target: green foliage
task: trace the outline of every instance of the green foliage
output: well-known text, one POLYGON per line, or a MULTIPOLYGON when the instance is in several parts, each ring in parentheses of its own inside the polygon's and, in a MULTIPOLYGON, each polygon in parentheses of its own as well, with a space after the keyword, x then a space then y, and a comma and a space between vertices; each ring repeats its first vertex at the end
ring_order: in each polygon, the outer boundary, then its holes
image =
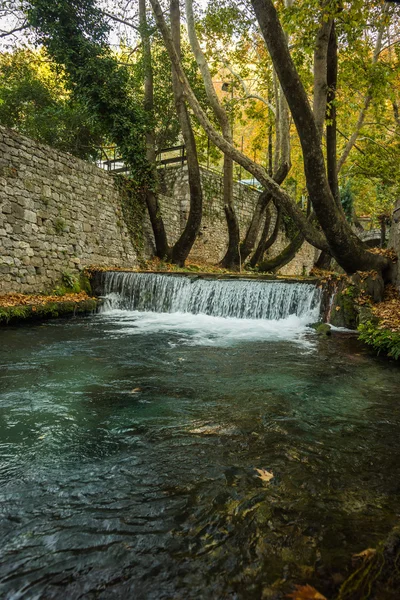
POLYGON ((31 26, 35 29, 38 42, 44 45, 55 62, 63 66, 68 78, 68 85, 75 98, 84 103, 88 111, 118 147, 125 162, 129 167, 138 185, 147 186, 152 179, 151 168, 145 157, 145 136, 146 128, 151 126, 130 85, 129 72, 125 65, 120 65, 108 45, 108 37, 109 28, 94 0, 31 0, 27 12, 27 17, 31 26))
POLYGON ((91 298, 83 300, 78 303, 69 301, 50 302, 40 305, 28 305, 22 306, 0 307, 0 325, 5 325, 29 319, 30 320, 44 319, 71 316, 78 314, 90 313, 96 311, 98 300, 91 298))
POLYGON ((359 339, 365 343, 373 347, 378 353, 383 352, 396 360, 400 359, 400 332, 393 332, 388 329, 383 329, 369 321, 369 322, 359 325, 358 330, 360 332, 359 339))
POLYGON ((287 239, 293 240, 296 235, 298 234, 299 230, 292 218, 287 214, 283 212, 281 217, 287 239))
POLYGON ((59 218, 58 217, 55 221, 54 225, 54 229, 57 234, 60 235, 65 231, 65 222, 63 219, 59 218))
POLYGON ((67 271, 62 274, 61 281, 60 285, 56 286, 52 292, 55 296, 63 296, 66 294, 74 293, 78 293, 82 291, 83 287, 80 280, 81 279, 76 276, 67 271))
POLYGON ((100 129, 90 116, 84 104, 74 99, 66 87, 65 77, 61 69, 56 67, 44 50, 34 52, 26 49, 20 49, 13 52, 0 54, 0 123, 7 127, 16 129, 20 132, 38 141, 85 159, 96 158, 102 135, 100 129))
POLYGON ((351 181, 349 179, 345 184, 345 185, 340 187, 339 191, 340 195, 340 199, 346 218, 351 223, 353 219, 354 199, 354 195, 352 189, 351 181))

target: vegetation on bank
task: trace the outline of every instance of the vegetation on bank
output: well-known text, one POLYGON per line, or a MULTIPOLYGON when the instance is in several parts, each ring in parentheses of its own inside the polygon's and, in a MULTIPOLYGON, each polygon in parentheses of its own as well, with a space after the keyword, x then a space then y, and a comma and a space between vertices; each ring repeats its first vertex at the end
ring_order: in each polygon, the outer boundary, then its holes
POLYGON ((0 295, 0 325, 8 324, 26 320, 35 320, 91 313, 95 311, 99 303, 98 299, 91 296, 91 289, 89 279, 83 274, 77 277, 66 271, 62 276, 57 286, 48 294, 43 293, 33 294, 11 293, 0 295))
POLYGON ((396 360, 400 359, 400 296, 399 291, 392 285, 386 287, 383 301, 371 307, 371 319, 359 325, 358 330, 360 333, 359 339, 375 349, 379 353, 383 353, 396 360))
POLYGON ((0 325, 4 325, 26 320, 36 320, 91 313, 97 309, 98 303, 98 299, 89 297, 86 292, 67 294, 63 296, 28 295, 22 294, 8 294, 0 296, 0 325))

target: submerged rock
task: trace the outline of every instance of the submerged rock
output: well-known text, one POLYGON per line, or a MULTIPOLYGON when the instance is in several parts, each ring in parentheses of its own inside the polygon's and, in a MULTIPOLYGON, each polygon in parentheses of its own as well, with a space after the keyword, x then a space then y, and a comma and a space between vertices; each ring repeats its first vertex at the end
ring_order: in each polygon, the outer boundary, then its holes
POLYGON ((330 336, 331 334, 331 327, 329 324, 325 323, 316 323, 310 326, 316 331, 318 335, 325 336, 330 336))

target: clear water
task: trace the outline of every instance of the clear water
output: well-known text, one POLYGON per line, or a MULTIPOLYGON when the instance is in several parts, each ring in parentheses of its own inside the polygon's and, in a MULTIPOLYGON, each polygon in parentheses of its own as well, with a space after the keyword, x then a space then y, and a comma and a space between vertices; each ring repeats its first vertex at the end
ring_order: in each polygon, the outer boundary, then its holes
POLYGON ((329 596, 348 572, 352 553, 374 546, 398 521, 400 501, 400 417, 399 370, 393 363, 372 357, 351 336, 339 335, 323 340, 307 329, 301 317, 290 316, 280 321, 229 319, 206 315, 116 311, 96 316, 0 331, 0 512, 0 597, 8 599, 36 598, 101 599, 254 599, 278 597, 291 591, 294 583, 310 583, 329 596), (273 479, 266 484, 257 476, 256 467, 273 473, 273 479))

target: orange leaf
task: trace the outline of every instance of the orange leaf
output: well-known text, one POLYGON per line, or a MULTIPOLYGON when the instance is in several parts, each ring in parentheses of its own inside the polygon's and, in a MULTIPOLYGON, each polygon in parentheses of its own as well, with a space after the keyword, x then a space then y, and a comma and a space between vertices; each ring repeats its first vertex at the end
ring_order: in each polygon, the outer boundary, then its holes
POLYGON ((291 598, 293 600, 328 600, 325 596, 321 594, 313 587, 309 585, 301 586, 296 584, 296 590, 290 594, 287 595, 287 598, 291 598))

